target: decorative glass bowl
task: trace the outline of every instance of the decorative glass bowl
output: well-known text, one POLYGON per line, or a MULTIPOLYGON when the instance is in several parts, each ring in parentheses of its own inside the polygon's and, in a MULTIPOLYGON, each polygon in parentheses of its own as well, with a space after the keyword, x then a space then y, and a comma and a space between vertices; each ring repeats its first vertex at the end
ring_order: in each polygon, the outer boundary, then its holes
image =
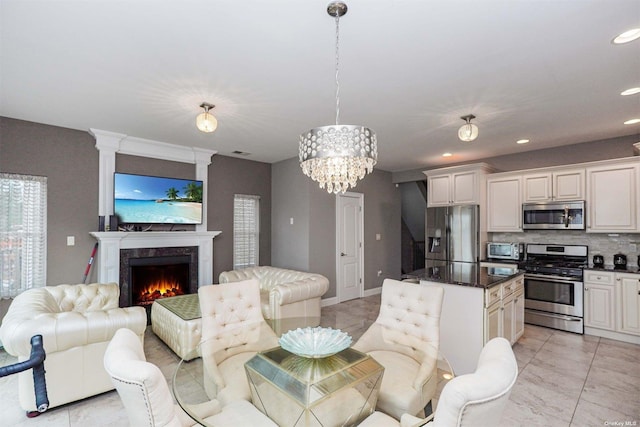
POLYGON ((279 343, 283 349, 302 357, 309 358, 324 358, 335 354, 347 348, 351 345, 352 339, 348 334, 338 329, 315 327, 307 327, 293 330, 286 333, 279 339, 279 343))

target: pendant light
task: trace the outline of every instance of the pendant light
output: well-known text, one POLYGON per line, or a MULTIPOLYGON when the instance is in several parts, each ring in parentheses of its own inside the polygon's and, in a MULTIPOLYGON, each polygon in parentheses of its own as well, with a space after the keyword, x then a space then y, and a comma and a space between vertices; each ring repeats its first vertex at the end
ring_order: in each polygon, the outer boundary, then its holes
POLYGON ((197 116, 196 121, 197 128, 201 131, 205 133, 210 133, 215 131, 217 127, 217 119, 209 111, 215 107, 215 105, 204 102, 199 106, 205 110, 197 116))
POLYGON ((478 134, 478 127, 474 124, 469 121, 476 118, 473 114, 469 114, 460 118, 466 121, 466 124, 460 127, 458 133, 459 139, 465 142, 469 142, 473 141, 477 138, 478 134))
POLYGON ((336 194, 343 193, 348 189, 355 186, 358 180, 363 178, 367 173, 371 173, 377 161, 377 141, 375 133, 369 128, 359 125, 340 125, 339 117, 339 18, 347 13, 347 7, 345 3, 337 1, 329 4, 326 13, 335 18, 336 30, 336 68, 335 73, 336 95, 336 121, 335 125, 316 127, 300 135, 299 150, 299 160, 303 173, 319 183, 320 188, 326 188, 327 192, 336 194))

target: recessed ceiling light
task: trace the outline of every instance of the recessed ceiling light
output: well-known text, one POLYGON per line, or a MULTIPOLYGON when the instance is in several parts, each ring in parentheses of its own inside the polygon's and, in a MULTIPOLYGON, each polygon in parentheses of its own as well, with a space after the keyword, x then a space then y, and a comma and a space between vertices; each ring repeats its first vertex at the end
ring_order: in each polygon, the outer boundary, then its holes
POLYGON ((639 38, 640 38, 640 28, 635 28, 630 30, 629 30, 622 33, 613 39, 612 42, 614 44, 621 44, 628 43, 639 38))
POLYGON ((640 119, 636 118, 637 119, 631 119, 624 122, 625 125, 628 125, 640 123, 640 119))
POLYGON ((442 153, 442 157, 451 157, 452 155, 453 154, 448 152, 443 154, 442 153))
POLYGON ((640 87, 635 87, 626 90, 620 93, 620 95, 625 96, 636 94, 640 93, 640 87))
POLYGON ((525 144, 531 141, 528 139, 521 139, 516 141, 517 144, 525 144))

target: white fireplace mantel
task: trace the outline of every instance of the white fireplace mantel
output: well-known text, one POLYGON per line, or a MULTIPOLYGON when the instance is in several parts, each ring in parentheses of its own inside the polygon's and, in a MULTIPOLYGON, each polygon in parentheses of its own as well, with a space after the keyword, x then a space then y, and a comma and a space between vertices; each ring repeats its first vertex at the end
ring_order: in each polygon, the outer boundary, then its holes
POLYGON ((160 231, 158 232, 89 232, 92 236, 98 240, 99 244, 96 261, 97 279, 99 283, 120 282, 120 249, 175 247, 183 247, 198 246, 198 286, 213 284, 213 240, 221 231, 160 231))

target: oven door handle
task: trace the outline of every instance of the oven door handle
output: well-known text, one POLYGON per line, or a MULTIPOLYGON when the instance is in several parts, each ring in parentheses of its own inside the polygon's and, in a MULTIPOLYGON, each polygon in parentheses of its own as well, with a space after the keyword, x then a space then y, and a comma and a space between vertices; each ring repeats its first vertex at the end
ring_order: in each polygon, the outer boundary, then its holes
POLYGON ((568 321, 574 321, 579 322, 583 319, 580 318, 570 317, 557 314, 548 314, 543 312, 537 311, 535 311, 535 314, 541 316, 549 317, 563 320, 568 321))
POLYGON ((565 277, 552 275, 535 274, 525 273, 525 279, 535 279, 541 281, 551 282, 574 283, 581 283, 582 281, 578 279, 573 279, 565 277))

